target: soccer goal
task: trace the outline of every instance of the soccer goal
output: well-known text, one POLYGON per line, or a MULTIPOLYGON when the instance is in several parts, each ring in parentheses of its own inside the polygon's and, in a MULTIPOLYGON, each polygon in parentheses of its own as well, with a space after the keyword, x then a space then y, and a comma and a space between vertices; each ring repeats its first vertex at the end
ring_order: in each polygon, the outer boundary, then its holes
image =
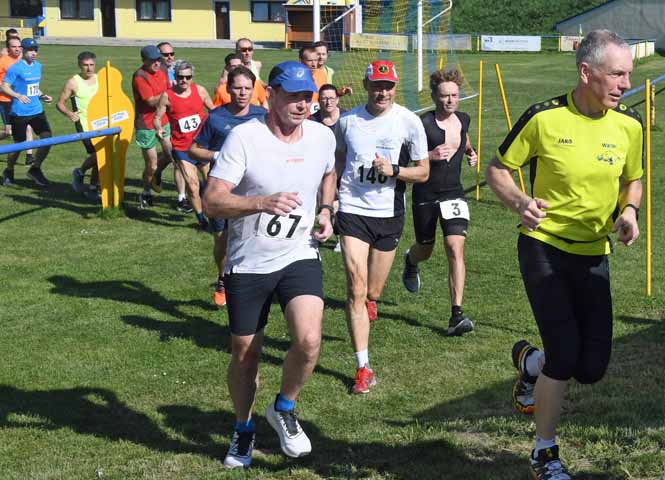
MULTIPOLYGON (((354 92, 363 93, 362 78, 368 64, 375 59, 386 59, 395 63, 400 78, 396 101, 414 111, 424 110, 432 106, 428 84, 429 74, 438 69, 462 69, 455 55, 455 49, 470 49, 470 36, 454 36, 451 31, 451 16, 454 10, 452 0, 353 0, 340 9, 340 4, 318 5, 320 1, 314 0, 314 25, 319 21, 318 37, 329 45, 329 65, 336 71, 333 80, 336 86, 352 85, 354 92)), ((462 98, 469 98, 475 95, 468 81, 464 82, 461 93, 462 98)), ((346 107, 358 102, 355 94, 353 98, 342 98, 341 106, 346 107)))

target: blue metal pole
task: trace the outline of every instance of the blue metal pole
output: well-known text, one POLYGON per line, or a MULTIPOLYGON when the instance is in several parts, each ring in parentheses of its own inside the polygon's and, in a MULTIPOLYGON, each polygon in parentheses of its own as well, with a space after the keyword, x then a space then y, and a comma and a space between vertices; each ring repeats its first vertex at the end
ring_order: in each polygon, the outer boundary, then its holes
MULTIPOLYGON (((644 90, 646 86, 642 85, 640 86, 632 89, 623 93, 623 98, 631 96, 644 90)), ((665 75, 662 75, 651 81, 652 85, 657 83, 663 80, 665 80, 665 75)))
POLYGON ((122 130, 118 127, 114 127, 87 132, 78 133, 42 139, 17 143, 9 145, 0 146, 0 155, 31 149, 81 141, 87 139, 118 134, 122 130))

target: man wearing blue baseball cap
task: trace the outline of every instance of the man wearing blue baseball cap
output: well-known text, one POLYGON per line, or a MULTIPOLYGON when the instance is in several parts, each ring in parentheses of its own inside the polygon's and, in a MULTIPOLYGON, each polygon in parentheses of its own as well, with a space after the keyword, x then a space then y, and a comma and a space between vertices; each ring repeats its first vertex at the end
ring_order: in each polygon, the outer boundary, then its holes
MULTIPOLYGON (((2 92, 12 98, 10 113, 12 128, 13 139, 17 143, 26 141, 27 130, 29 126, 41 139, 51 137, 51 131, 49 123, 42 106, 41 101, 52 103, 52 97, 41 92, 40 87, 42 72, 41 63, 36 60, 38 53, 38 42, 32 38, 24 38, 21 43, 23 51, 22 60, 17 62, 8 69, 1 86, 2 92)), ((26 174, 40 187, 46 187, 49 183, 41 170, 41 166, 49 152, 50 147, 40 147, 37 151, 32 165, 26 174)), ((14 184, 14 167, 18 158, 19 152, 15 152, 8 155, 7 166, 3 173, 3 185, 10 185, 14 184)))
POLYGON ((294 413, 295 401, 314 368, 319 354, 324 303, 321 264, 317 246, 332 235, 331 219, 336 179, 334 167, 335 137, 326 126, 306 119, 316 87, 307 66, 291 61, 278 64, 270 73, 267 91, 271 110, 263 117, 251 120, 234 128, 227 138, 210 173, 204 199, 204 211, 210 218, 228 218, 228 246, 224 280, 232 341, 232 357, 228 372, 228 384, 236 416, 234 432, 224 463, 227 468, 248 467, 251 463, 255 434, 251 415, 258 383, 258 366, 273 293, 277 295, 289 327, 291 345, 284 361, 281 388, 274 401, 268 405, 265 417, 278 434, 283 452, 290 457, 299 457, 311 453, 311 444, 294 413), (321 204, 317 210, 317 192, 321 189, 321 204))

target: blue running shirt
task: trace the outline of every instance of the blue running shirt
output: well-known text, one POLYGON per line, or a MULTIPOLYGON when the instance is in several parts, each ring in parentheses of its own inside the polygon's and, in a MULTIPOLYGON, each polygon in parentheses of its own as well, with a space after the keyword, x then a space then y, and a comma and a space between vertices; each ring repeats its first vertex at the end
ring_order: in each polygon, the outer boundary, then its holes
POLYGON ((243 116, 234 116, 224 105, 211 110, 200 131, 194 141, 200 146, 210 151, 216 152, 220 150, 223 144, 233 127, 234 127, 255 118, 261 117, 267 113, 265 108, 253 105, 250 105, 248 113, 243 116))
POLYGON ((14 92, 28 97, 31 101, 26 104, 21 103, 18 99, 12 98, 10 114, 13 116, 27 116, 40 114, 44 111, 39 97, 42 95, 40 88, 40 82, 42 74, 42 64, 36 61, 29 65, 24 60, 20 60, 9 68, 4 78, 4 82, 8 83, 14 92))

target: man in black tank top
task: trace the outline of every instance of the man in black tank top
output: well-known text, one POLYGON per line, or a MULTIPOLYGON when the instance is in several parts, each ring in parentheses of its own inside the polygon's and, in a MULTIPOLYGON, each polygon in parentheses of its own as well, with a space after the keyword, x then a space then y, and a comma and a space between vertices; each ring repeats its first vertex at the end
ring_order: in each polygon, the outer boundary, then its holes
POLYGON ((421 288, 418 263, 427 260, 432 254, 436 236, 436 223, 440 223, 444 236, 444 245, 449 264, 448 279, 451 302, 451 314, 447 332, 450 336, 463 334, 473 330, 473 322, 464 315, 461 308, 465 278, 464 245, 469 219, 469 212, 460 178, 463 157, 466 153, 468 163, 472 168, 477 162, 477 156, 471 145, 468 134, 470 119, 466 113, 456 111, 459 104, 459 88, 464 79, 458 70, 446 71, 440 70, 432 74, 430 80, 431 95, 436 107, 435 111, 427 112, 421 116, 427 138, 430 163, 430 175, 427 182, 413 185, 412 204, 416 242, 405 254, 402 280, 405 288, 413 294, 421 288))

